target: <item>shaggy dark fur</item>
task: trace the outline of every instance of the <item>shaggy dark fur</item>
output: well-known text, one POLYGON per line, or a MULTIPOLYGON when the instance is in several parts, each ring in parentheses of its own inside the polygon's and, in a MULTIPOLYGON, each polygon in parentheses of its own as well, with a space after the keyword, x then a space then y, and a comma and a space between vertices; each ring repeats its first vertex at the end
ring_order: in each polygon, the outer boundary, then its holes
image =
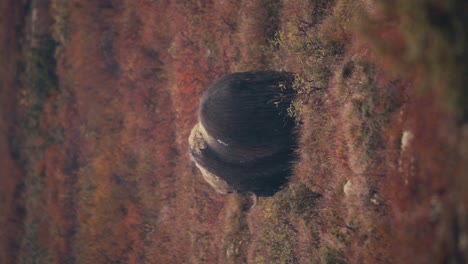
POLYGON ((198 152, 191 150, 192 159, 200 166, 224 180, 238 192, 253 192, 259 195, 272 195, 286 182, 291 173, 291 163, 295 160, 294 151, 296 140, 294 131, 295 123, 286 113, 295 92, 291 89, 294 78, 294 74, 283 72, 246 72, 230 74, 221 78, 206 91, 201 100, 198 117, 206 132, 203 136, 207 143, 207 147, 198 152))

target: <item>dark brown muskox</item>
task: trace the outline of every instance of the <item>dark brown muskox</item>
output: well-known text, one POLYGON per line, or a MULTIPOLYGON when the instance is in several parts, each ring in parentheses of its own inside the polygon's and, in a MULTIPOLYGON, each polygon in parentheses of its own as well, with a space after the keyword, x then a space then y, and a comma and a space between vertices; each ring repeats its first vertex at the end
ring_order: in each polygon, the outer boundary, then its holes
POLYGON ((192 130, 189 140, 191 158, 202 173, 206 181, 217 191, 221 193, 237 192, 242 193, 252 192, 260 196, 271 196, 286 183, 292 172, 292 163, 295 159, 294 150, 296 140, 294 131, 295 123, 293 119, 289 117, 287 111, 294 93, 291 87, 294 80, 294 74, 285 72, 245 72, 226 75, 221 78, 205 91, 201 100, 198 115, 199 122, 192 130))

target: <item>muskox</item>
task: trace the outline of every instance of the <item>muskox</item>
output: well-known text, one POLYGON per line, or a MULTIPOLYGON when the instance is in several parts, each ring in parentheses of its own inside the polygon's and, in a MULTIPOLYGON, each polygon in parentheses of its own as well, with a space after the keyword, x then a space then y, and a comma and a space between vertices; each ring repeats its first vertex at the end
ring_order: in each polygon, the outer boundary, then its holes
POLYGON ((200 170, 205 180, 219 193, 253 193, 259 196, 271 196, 287 183, 288 179, 292 172, 292 165, 296 157, 295 152, 296 141, 295 132, 295 120, 288 115, 288 109, 294 96, 294 91, 292 87, 294 80, 294 74, 286 72, 243 72, 226 75, 217 81, 204 92, 201 99, 198 114, 198 122, 193 128, 189 139, 191 159, 200 170))

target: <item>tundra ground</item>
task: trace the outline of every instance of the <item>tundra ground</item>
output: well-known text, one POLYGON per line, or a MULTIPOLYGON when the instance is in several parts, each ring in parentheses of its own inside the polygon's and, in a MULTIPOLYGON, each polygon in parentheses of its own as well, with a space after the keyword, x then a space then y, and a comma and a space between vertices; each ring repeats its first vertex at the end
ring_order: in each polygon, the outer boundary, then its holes
POLYGON ((371 1, 334 0, 174 1, 126 0, 114 1, 0 0, 0 108, 1 112, 0 133, 0 263, 410 263, 463 263, 468 261, 468 90, 463 86, 467 81, 467 5, 462 1, 371 1), (250 70, 278 70, 298 73, 295 85, 298 95, 289 112, 299 124, 299 159, 289 185, 272 197, 262 199, 250 210, 250 198, 237 195, 219 195, 205 182, 187 154, 189 132, 195 123, 199 97, 203 89, 225 73, 250 70))

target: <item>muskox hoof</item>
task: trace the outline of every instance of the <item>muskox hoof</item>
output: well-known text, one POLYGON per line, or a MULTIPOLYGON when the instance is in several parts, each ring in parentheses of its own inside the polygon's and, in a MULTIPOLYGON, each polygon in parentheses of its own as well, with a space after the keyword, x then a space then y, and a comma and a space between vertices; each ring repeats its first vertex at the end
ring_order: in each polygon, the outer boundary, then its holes
POLYGON ((260 196, 270 196, 277 192, 287 181, 292 172, 292 164, 295 159, 294 150, 296 143, 295 130, 295 122, 286 114, 295 92, 291 89, 294 78, 294 74, 282 72, 245 72, 227 75, 223 77, 205 91, 201 100, 198 115, 199 122, 192 130, 189 140, 191 158, 200 170, 205 180, 219 193, 239 192, 244 193, 250 192, 260 196))

